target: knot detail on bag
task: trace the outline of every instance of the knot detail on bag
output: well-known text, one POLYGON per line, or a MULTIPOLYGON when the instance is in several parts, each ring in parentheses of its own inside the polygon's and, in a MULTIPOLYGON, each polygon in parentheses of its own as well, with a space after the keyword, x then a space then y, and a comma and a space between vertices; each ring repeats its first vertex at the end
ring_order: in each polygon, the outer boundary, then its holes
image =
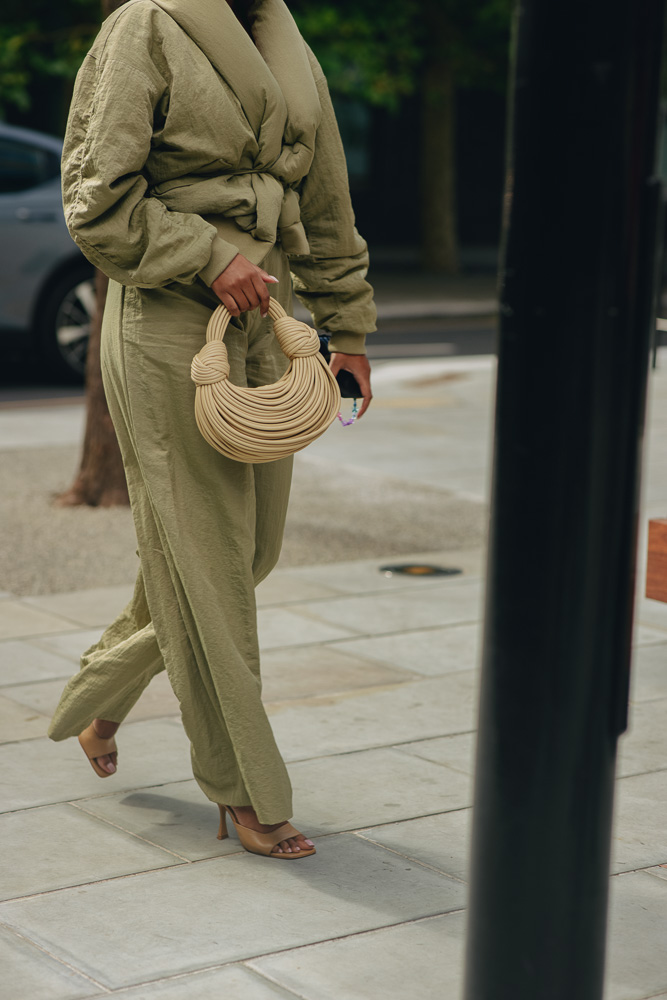
POLYGON ((193 359, 191 367, 191 378, 198 385, 207 385, 216 383, 228 378, 230 371, 227 349, 223 342, 218 340, 213 340, 206 343, 193 359))
POLYGON ((306 324, 291 317, 285 316, 274 320, 274 330, 282 350, 288 358, 307 357, 319 353, 319 338, 315 330, 306 324))

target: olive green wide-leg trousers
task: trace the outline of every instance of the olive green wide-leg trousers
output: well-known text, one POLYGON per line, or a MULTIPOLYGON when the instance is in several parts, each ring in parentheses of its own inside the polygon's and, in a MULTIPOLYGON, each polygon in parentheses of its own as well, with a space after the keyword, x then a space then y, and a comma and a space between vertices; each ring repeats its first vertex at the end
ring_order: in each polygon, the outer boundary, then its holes
MULTIPOLYGON (((255 466, 226 459, 203 440, 194 420, 195 387, 189 376, 191 360, 203 344, 206 324, 218 299, 201 283, 146 290, 110 283, 102 336, 102 366, 105 389, 125 464, 141 565, 132 601, 95 644, 82 655, 80 671, 67 683, 48 734, 59 741, 78 734, 96 717, 121 723, 153 676, 165 668, 180 705, 184 727, 190 741, 193 774, 208 799, 232 805, 252 805, 262 823, 277 823, 292 816, 291 785, 261 700, 261 685, 254 587, 270 572, 279 557, 291 481, 292 458, 255 466)), ((253 386, 277 381, 288 364, 273 335, 271 323, 255 310, 230 323, 226 336, 233 383, 253 386)), ((270 289, 288 312, 291 308, 291 281, 286 256, 276 247, 262 265, 281 282, 270 289)))

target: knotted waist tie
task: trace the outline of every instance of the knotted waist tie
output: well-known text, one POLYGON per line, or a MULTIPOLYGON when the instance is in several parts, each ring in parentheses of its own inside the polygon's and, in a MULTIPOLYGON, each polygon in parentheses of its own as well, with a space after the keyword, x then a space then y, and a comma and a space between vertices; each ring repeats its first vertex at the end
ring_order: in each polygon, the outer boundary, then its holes
POLYGON ((235 216, 235 221, 240 228, 251 233, 258 240, 273 242, 278 234, 285 252, 305 256, 310 250, 304 227, 301 221, 299 199, 293 188, 284 188, 282 183, 270 173, 258 171, 249 171, 235 176, 249 177, 255 195, 256 203, 256 212, 235 216))

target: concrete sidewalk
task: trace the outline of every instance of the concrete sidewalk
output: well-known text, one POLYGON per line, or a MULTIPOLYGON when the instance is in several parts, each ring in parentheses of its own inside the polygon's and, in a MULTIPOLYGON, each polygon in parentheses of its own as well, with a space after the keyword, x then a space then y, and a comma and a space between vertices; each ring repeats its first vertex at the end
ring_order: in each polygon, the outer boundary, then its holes
MULTIPOLYGON (((408 552, 389 536, 372 558, 279 567, 258 590, 265 702, 296 787, 295 823, 317 839, 318 856, 286 867, 240 851, 237 840, 216 841, 216 811, 195 786, 176 704, 163 676, 155 680, 119 733, 120 771, 102 784, 74 741, 55 745, 44 737, 49 714, 81 651, 124 604, 130 584, 17 596, 0 600, 0 707, 4 745, 0 746, 3 860, 0 944, 7 1000, 67 1000, 108 995, 146 1000, 270 1000, 402 1000, 407 993, 457 1000, 461 984, 484 544, 441 546, 437 535, 426 551, 408 552), (412 559, 460 569, 458 577, 408 578, 382 573, 383 565, 412 559)), ((667 999, 667 963, 663 958, 667 892, 667 607, 639 597, 630 733, 622 739, 617 798, 607 1000, 667 999)), ((417 489, 444 490, 459 502, 481 506, 486 498, 493 368, 490 358, 391 363, 378 369, 378 405, 374 418, 346 432, 334 427, 304 455, 300 474, 342 466, 368 490, 400 477, 417 489)), ((667 357, 653 377, 645 514, 667 514, 667 357)), ((58 428, 40 413, 0 422, 0 452, 17 456, 56 433, 63 448, 81 414, 62 409, 58 428)))

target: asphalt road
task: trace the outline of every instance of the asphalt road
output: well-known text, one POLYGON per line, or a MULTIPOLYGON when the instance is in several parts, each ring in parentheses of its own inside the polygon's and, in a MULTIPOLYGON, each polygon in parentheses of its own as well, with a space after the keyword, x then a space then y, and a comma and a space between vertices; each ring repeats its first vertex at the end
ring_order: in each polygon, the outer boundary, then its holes
MULTIPOLYGON (((368 353, 371 360, 490 354, 495 352, 496 329, 494 317, 431 318, 383 320, 377 333, 368 338, 368 353)), ((46 376, 37 373, 34 361, 4 346, 0 348, 0 408, 6 409, 40 401, 79 398, 84 394, 82 385, 55 383, 46 376)))

